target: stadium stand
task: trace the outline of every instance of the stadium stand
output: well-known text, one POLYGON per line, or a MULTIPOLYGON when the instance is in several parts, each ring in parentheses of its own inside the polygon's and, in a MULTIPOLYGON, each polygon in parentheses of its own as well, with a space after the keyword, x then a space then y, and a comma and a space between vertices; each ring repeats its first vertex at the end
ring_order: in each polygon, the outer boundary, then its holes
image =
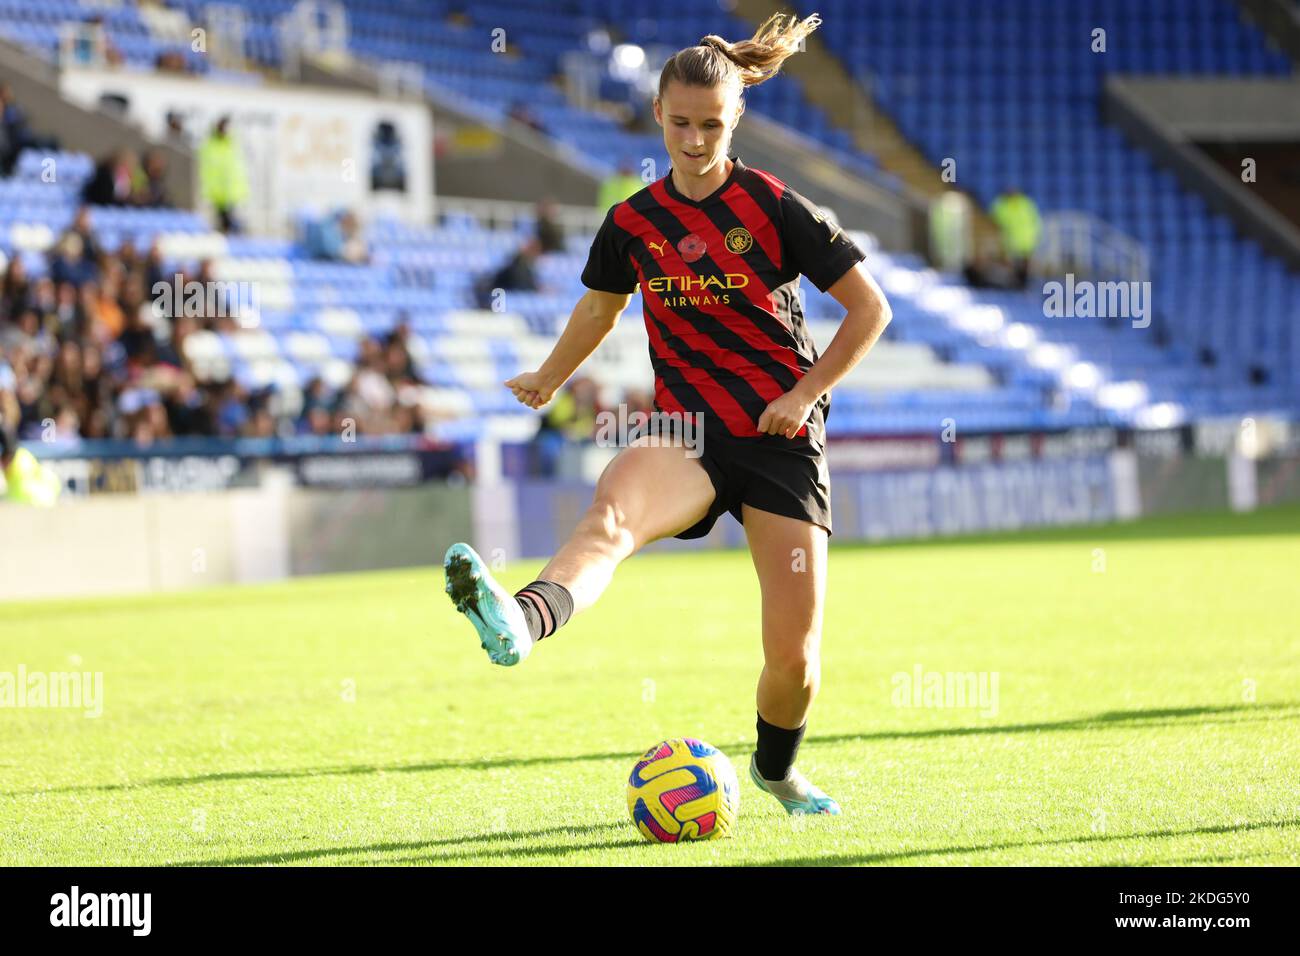
MULTIPOLYGON (((1107 70, 1215 70, 1280 73, 1290 66, 1217 2, 1196 0, 1193 38, 1176 47, 1119 42, 1128 30, 1139 36, 1174 7, 1091 2, 1065 7, 938 5, 874 4, 867 18, 850 2, 819 5, 836 26, 825 38, 852 69, 871 79, 885 105, 934 160, 960 155, 962 184, 986 203, 1010 180, 1026 187, 1045 208, 1083 209, 1153 247, 1159 335, 1141 335, 1125 325, 1045 318, 1040 295, 968 290, 958 276, 935 273, 916 256, 873 249, 870 265, 889 295, 896 319, 872 356, 835 391, 831 435, 929 433, 958 407, 969 430, 1046 429, 1094 425, 1168 425, 1203 415, 1295 408, 1293 335, 1300 281, 1104 124, 1097 113, 1101 79, 1107 70), (1045 70, 1069 55, 1058 37, 1094 23, 1112 24, 1116 56, 1081 59, 1078 71, 1045 70), (1023 60, 993 59, 978 38, 999 29, 1025 38, 1023 60)), ((508 292, 501 313, 475 309, 474 281, 506 260, 536 226, 526 211, 507 229, 486 229, 471 216, 446 213, 435 226, 415 227, 381 219, 368 225, 368 265, 315 262, 291 239, 220 235, 191 211, 96 207, 90 212, 96 239, 108 255, 157 246, 161 272, 256 284, 257 298, 236 321, 156 322, 161 348, 171 345, 208 413, 180 418, 203 434, 266 434, 336 427, 342 415, 371 407, 370 431, 421 431, 452 440, 470 438, 487 417, 526 435, 535 419, 498 386, 505 377, 540 362, 576 297, 590 234, 571 234, 566 250, 541 256, 539 292, 508 292)), ((551 82, 575 39, 610 26, 619 39, 676 48, 709 33, 743 34, 740 20, 682 1, 652 24, 621 0, 476 4, 463 14, 443 2, 349 2, 350 44, 360 57, 419 62, 431 94, 470 97, 483 112, 503 116, 523 101, 552 135, 612 168, 628 155, 662 156, 659 135, 627 133, 610 117, 574 108, 551 82), (468 39, 505 23, 518 52, 501 56, 468 39)), ((0 251, 36 282, 48 273, 54 243, 76 216, 79 189, 94 168, 90 156, 62 154, 58 184, 40 180, 42 153, 27 151, 0 190, 0 251)), ((130 67, 149 67, 169 49, 132 7, 104 11, 89 3, 0 1, 0 34, 53 57, 64 21, 102 17, 110 40, 130 67)), ((596 381, 607 404, 650 383, 636 299, 623 323, 584 372, 596 381)), ((851 142, 803 99, 795 83, 750 90, 752 107, 813 135, 839 154, 851 154, 851 142)), ((105 363, 120 372, 99 422, 79 422, 84 436, 132 434, 141 401, 160 399, 134 386, 113 342, 106 342, 105 363)), ((282 61, 277 21, 293 7, 290 0, 245 0, 247 54, 263 66, 282 61)), ((807 316, 819 347, 828 343, 839 306, 805 284, 807 316)), ((48 400, 24 405, 23 428, 30 433, 48 416, 48 400)), ((142 441, 181 433, 174 413, 170 428, 140 433, 142 441)), ((171 4, 202 23, 204 3, 171 4)))
MULTIPOLYGON (((1300 345, 1293 332, 1300 320, 1300 278, 1238 230, 1102 119, 1101 94, 1107 74, 1286 75, 1292 66, 1227 0, 1156 0, 1140 4, 1091 0, 1059 5, 1020 0, 974 5, 956 0, 922 4, 888 0, 866 6, 846 0, 800 1, 801 11, 819 10, 837 26, 823 37, 856 76, 867 82, 903 130, 936 163, 958 157, 958 182, 986 206, 1008 184, 1020 185, 1045 210, 1080 210, 1144 243, 1151 253, 1151 291, 1173 369, 1160 375, 1145 361, 1147 336, 1113 334, 1097 359, 1117 376, 1141 376, 1156 394, 1196 415, 1274 405, 1294 407, 1300 385, 1300 345), (1097 29, 1104 30, 1105 51, 1095 51, 1097 29)), ((1074 326, 1067 334, 1082 348, 1095 332, 1074 326)))
MULTIPOLYGON (((653 128, 631 133, 605 113, 573 107, 553 81, 562 71, 562 57, 582 47, 583 39, 615 25, 620 40, 651 47, 679 48, 708 33, 735 34, 745 31, 743 22, 719 9, 709 10, 693 0, 675 0, 659 7, 662 21, 637 16, 634 5, 593 0, 537 0, 456 5, 442 0, 347 0, 350 51, 373 62, 395 61, 419 64, 431 94, 467 99, 485 116, 503 121, 516 104, 525 104, 547 134, 571 147, 580 158, 606 173, 631 158, 651 157, 663 166, 662 139, 653 128), (492 52, 489 42, 495 29, 505 30, 505 53, 492 52)), ((873 158, 856 151, 847 132, 832 127, 823 111, 806 100, 796 80, 752 90, 751 107, 818 140, 848 167, 887 186, 897 187, 895 179, 879 170, 873 158)), ((95 5, 71 0, 47 6, 13 1, 0 5, 0 33, 53 59, 58 53, 60 21, 95 16, 95 5)), ((186 68, 199 73, 211 68, 207 58, 173 42, 154 37, 132 7, 104 19, 108 40, 129 66, 150 68, 163 53, 184 53, 186 68)), ((237 0, 246 15, 245 54, 261 66, 278 68, 284 61, 278 22, 294 8, 293 0, 237 0)), ((629 84, 614 83, 602 88, 614 99, 643 108, 644 95, 629 84)), ((198 23, 205 22, 206 0, 179 0, 170 4, 198 23)))

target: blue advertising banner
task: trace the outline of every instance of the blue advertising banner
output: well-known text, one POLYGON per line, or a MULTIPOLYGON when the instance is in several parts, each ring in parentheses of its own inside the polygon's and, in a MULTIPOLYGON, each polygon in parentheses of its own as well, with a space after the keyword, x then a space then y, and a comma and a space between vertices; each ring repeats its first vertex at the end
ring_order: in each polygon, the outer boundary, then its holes
MULTIPOLYGON (((1080 458, 1044 459, 894 471, 832 471, 831 486, 834 531, 836 540, 877 540, 927 537, 1044 526, 1097 523, 1121 519, 1110 458, 1104 454, 1080 458)), ((552 555, 566 539, 592 501, 593 487, 585 482, 527 481, 514 484, 519 514, 530 516, 518 528, 520 553, 528 558, 552 555)), ((744 546, 743 528, 729 516, 722 516, 708 537, 687 541, 669 540, 653 543, 648 550, 686 550, 744 546)))

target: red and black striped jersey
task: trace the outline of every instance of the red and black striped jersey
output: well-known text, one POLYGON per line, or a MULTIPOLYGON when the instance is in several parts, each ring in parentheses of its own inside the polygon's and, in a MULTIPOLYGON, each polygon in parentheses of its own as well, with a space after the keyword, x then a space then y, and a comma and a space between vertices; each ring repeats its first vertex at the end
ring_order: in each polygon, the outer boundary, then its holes
MULTIPOLYGON (((728 179, 711 195, 699 201, 683 197, 673 186, 670 173, 610 209, 592 245, 581 280, 589 289, 624 294, 641 289, 655 381, 655 408, 661 412, 704 413, 705 427, 722 425, 732 437, 758 437, 757 422, 766 405, 793 387, 819 357, 807 329, 798 293, 801 274, 824 292, 865 256, 860 247, 807 200, 770 173, 747 167, 735 157, 728 179)), ((822 398, 799 433, 824 446, 828 398, 822 398)))

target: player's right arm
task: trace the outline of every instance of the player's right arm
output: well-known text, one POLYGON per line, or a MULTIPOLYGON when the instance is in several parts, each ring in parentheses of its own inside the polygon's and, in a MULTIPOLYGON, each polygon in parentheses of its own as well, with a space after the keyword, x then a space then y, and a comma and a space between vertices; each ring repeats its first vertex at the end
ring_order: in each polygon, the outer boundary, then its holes
POLYGON ((549 356, 537 371, 522 373, 504 383, 521 403, 535 409, 543 407, 594 351, 613 328, 630 301, 631 294, 588 290, 576 305, 560 337, 549 356))

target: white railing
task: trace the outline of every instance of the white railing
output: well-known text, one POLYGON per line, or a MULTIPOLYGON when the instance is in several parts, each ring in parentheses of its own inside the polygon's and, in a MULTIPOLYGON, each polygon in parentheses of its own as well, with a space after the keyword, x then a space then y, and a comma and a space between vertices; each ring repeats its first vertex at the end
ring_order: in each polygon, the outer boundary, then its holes
POLYGON ((590 53, 584 50, 576 50, 565 53, 561 58, 561 72, 564 82, 564 92, 570 104, 576 108, 586 110, 593 110, 599 98, 599 87, 605 64, 590 53))
POLYGON ((339 0, 300 0, 277 24, 281 47, 282 73, 286 79, 299 79, 301 74, 301 62, 304 54, 312 54, 329 58, 344 59, 348 56, 349 24, 346 9, 339 0))
MULTIPOLYGON (((536 204, 527 202, 445 196, 439 195, 436 200, 438 213, 443 215, 450 214, 469 215, 482 227, 491 229, 512 228, 519 221, 532 221, 536 215, 536 204)), ((594 234, 603 220, 605 212, 594 207, 563 205, 556 204, 555 209, 555 219, 567 234, 594 234)))
POLYGON ((247 13, 242 7, 232 4, 213 3, 204 6, 204 17, 207 27, 206 41, 210 60, 213 66, 221 70, 242 71, 246 66, 245 47, 247 32, 247 13))
POLYGON ((1049 214, 1043 218, 1041 238, 1031 262, 1031 272, 1038 276, 1060 275, 1066 272, 1139 282, 1149 280, 1149 255, 1145 247, 1137 240, 1091 215, 1083 212, 1069 211, 1049 214))

